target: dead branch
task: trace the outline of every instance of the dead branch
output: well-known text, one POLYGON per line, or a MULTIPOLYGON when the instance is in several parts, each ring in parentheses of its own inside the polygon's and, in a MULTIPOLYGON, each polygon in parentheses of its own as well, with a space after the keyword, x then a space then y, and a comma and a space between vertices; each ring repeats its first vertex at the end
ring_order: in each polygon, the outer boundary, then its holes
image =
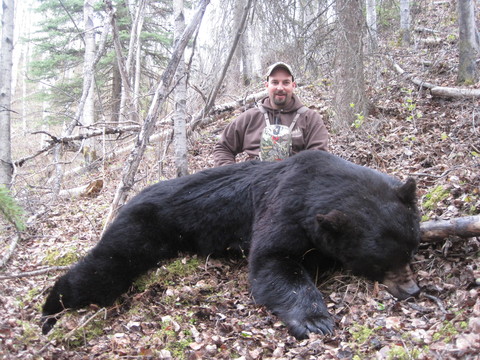
POLYGON ((427 298, 435 302, 439 308, 442 313, 445 314, 447 313, 444 306, 442 302, 439 298, 432 295, 427 294, 423 292, 422 292, 420 296, 423 297, 427 298))
POLYGON ((470 237, 480 236, 480 215, 473 216, 470 216, 455 218, 448 220, 436 220, 423 222, 420 224, 421 236, 422 241, 427 242, 432 242, 445 239, 450 236, 456 236, 465 238, 470 237))
POLYGON ((403 76, 409 80, 420 88, 424 88, 428 89, 433 96, 448 98, 458 99, 465 98, 476 98, 480 97, 480 90, 478 89, 459 88, 445 87, 438 86, 434 84, 426 82, 422 79, 418 78, 402 69, 399 65, 392 60, 388 59, 390 61, 396 72, 403 76))
POLYGON ((0 261, 0 268, 4 267, 14 252, 15 249, 17 245, 21 238, 20 234, 17 230, 15 235, 10 242, 1 260, 0 261))
POLYGON ((107 314, 107 308, 103 307, 102 307, 92 315, 80 324, 65 335, 64 340, 67 340, 79 330, 86 326, 89 323, 96 318, 99 314, 104 313, 106 318, 107 314))
POLYGON ((190 134, 196 130, 197 126, 201 128, 209 124, 215 120, 216 116, 221 114, 225 112, 232 111, 248 104, 251 104, 267 96, 266 90, 263 90, 254 94, 238 99, 234 101, 214 106, 210 110, 207 114, 203 114, 203 110, 193 116, 193 120, 190 124, 189 129, 187 133, 190 134))
POLYGON ((141 126, 133 125, 129 126, 114 128, 109 128, 94 130, 86 133, 75 135, 69 135, 61 137, 57 137, 53 135, 43 131, 34 132, 33 134, 43 133, 49 136, 51 140, 47 140, 48 145, 46 145, 35 153, 31 155, 25 157, 14 161, 15 166, 21 167, 25 162, 34 158, 52 149, 55 145, 60 144, 66 145, 75 141, 83 140, 89 138, 110 134, 121 134, 129 132, 138 132, 141 126))
POLYGON ((0 276, 0 280, 3 280, 17 278, 28 277, 41 275, 52 272, 57 271, 61 271, 66 270, 70 268, 70 266, 52 266, 54 267, 50 267, 33 271, 20 273, 5 275, 0 276))

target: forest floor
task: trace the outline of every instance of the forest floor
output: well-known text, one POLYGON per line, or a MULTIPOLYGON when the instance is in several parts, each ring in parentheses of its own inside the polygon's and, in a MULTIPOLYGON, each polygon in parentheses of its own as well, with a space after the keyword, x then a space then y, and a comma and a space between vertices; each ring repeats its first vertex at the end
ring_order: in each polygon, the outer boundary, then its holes
MULTIPOLYGON (((93 307, 65 314, 51 333, 44 337, 39 329, 41 306, 49 289, 62 272, 54 267, 73 264, 97 242, 125 160, 126 156, 107 162, 101 171, 66 179, 65 188, 77 186, 97 177, 104 178, 104 189, 94 198, 64 198, 55 203, 45 204, 40 185, 30 190, 26 208, 37 216, 31 220, 7 266, 0 271, 0 359, 131 359, 135 358, 218 359, 477 359, 480 352, 480 283, 479 238, 452 237, 436 242, 422 243, 412 265, 423 294, 419 298, 398 302, 381 285, 341 272, 335 272, 321 279, 318 285, 335 320, 336 330, 333 336, 311 335, 309 339, 298 341, 289 335, 283 323, 265 309, 254 304, 250 295, 246 260, 203 258, 185 254, 174 260, 165 263, 142 278, 113 306, 106 309, 93 307), (24 273, 41 269, 51 270, 34 276, 24 273)), ((322 113, 331 132, 331 152, 355 163, 371 167, 403 179, 412 176, 418 181, 418 204, 424 220, 443 219, 480 214, 480 108, 478 99, 435 99, 426 91, 420 91, 406 79, 397 75, 388 63, 378 60, 375 84, 367 91, 376 111, 362 123, 341 132, 334 132, 329 115, 331 91, 324 81, 298 89, 298 94, 306 104, 322 113)), ((434 52, 428 48, 413 54, 402 49, 390 54, 407 72, 422 70, 416 74, 441 86, 454 86, 455 72, 451 65, 457 61, 451 58, 456 52, 452 44, 444 43, 434 52)), ((190 141, 189 162, 192 173, 212 166, 212 149, 220 130, 235 114, 230 114, 198 132, 190 141)), ((154 181, 159 171, 153 144, 138 174, 134 193, 154 181)), ((168 155, 162 165, 164 178, 173 178, 175 174, 172 157, 168 155)), ((13 235, 9 226, 2 224, 0 247, 4 250, 13 235)))

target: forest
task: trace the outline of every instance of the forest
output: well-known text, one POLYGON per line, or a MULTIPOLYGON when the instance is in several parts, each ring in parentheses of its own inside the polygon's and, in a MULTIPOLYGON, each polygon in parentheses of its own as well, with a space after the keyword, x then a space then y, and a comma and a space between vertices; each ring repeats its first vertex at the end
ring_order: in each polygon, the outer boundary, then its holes
POLYGON ((0 352, 1 359, 356 359, 477 359, 480 349, 480 44, 478 0, 318 0, 197 0, 193 1, 103 0, 2 0, 2 38, 0 56, 0 352), (345 160, 387 173, 403 181, 412 176, 416 181, 423 237, 411 267, 422 292, 419 297, 398 302, 382 285, 340 270, 319 275, 315 280, 335 321, 334 335, 311 334, 307 340, 296 340, 278 318, 251 298, 246 259, 205 257, 187 254, 163 263, 142 277, 109 308, 94 306, 66 313, 48 335, 41 335, 41 308, 54 282, 95 245, 122 205, 148 185, 214 168, 213 149, 226 125, 266 96, 265 75, 268 66, 281 60, 294 68, 298 98, 321 115, 329 132, 329 151, 345 160))

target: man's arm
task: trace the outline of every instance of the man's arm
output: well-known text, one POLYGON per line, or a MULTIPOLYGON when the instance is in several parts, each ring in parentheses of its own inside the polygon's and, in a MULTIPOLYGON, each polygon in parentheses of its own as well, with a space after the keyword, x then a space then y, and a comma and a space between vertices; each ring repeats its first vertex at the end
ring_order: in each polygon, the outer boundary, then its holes
POLYGON ((312 149, 319 150, 328 151, 328 144, 329 136, 328 131, 326 127, 320 114, 315 111, 311 110, 305 114, 310 118, 308 122, 308 130, 305 139, 305 149, 312 149))
POLYGON ((239 117, 226 126, 219 140, 216 144, 213 151, 214 163, 215 166, 221 166, 235 163, 235 158, 237 154, 243 151, 243 138, 242 131, 245 132, 241 125, 244 114, 241 114, 239 117))
POLYGON ((221 139, 215 146, 213 151, 214 163, 215 166, 221 166, 235 163, 235 155, 228 147, 225 142, 221 139))

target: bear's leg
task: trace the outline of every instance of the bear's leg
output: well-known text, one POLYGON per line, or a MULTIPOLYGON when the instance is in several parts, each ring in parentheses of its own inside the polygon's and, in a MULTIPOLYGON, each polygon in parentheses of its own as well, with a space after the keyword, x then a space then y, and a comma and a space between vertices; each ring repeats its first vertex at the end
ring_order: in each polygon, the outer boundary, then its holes
POLYGON ((123 293, 127 291, 133 281, 158 263, 158 259, 147 256, 141 258, 137 256, 128 258, 109 252, 100 251, 97 247, 56 282, 43 307, 42 330, 44 334, 48 333, 54 325, 59 317, 59 313, 66 309, 76 309, 93 304, 101 306, 109 306, 123 293))
POLYGON ((72 268, 56 282, 43 307, 42 315, 42 332, 45 334, 49 332, 64 309, 77 309, 92 304, 103 306, 109 306, 123 293, 127 291, 133 280, 158 264, 160 260, 174 257, 177 253, 167 231, 159 233, 156 221, 149 221, 154 209, 138 206, 133 216, 120 216, 111 226, 104 235, 99 243, 91 250, 89 254, 72 268), (151 213, 139 218, 144 208, 148 209, 151 213))
POLYGON ((333 334, 334 322, 329 314, 322 295, 303 266, 286 252, 256 251, 252 250, 250 257, 250 279, 253 297, 257 303, 264 305, 286 323, 290 333, 298 339, 308 338, 308 333, 333 334))

